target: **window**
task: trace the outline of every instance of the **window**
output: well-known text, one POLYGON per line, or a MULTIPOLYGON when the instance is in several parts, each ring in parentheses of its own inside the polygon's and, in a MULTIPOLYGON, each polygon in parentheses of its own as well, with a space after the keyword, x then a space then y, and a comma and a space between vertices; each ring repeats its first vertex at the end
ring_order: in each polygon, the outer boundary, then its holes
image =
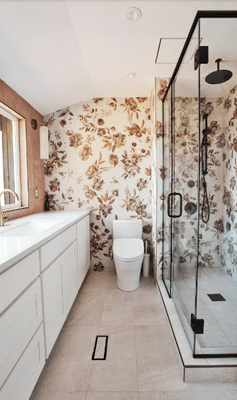
POLYGON ((5 189, 10 189, 16 192, 19 197, 19 201, 10 193, 6 193, 1 196, 1 205, 3 210, 18 208, 21 206, 21 191, 20 172, 19 129, 19 120, 17 117, 1 107, 0 108, 0 192, 5 189))

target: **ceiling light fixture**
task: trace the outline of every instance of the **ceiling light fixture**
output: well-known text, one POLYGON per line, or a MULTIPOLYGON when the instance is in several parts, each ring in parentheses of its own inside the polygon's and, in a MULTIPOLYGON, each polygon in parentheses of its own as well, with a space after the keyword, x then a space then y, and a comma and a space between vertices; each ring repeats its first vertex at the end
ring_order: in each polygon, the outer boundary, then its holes
POLYGON ((131 7, 127 9, 124 14, 125 18, 127 18, 129 21, 134 22, 138 21, 141 18, 142 14, 141 10, 137 8, 133 7, 131 7))
POLYGON ((133 78, 137 75, 133 72, 129 72, 131 73, 126 74, 126 77, 131 78, 133 78))
POLYGON ((48 131, 48 127, 44 125, 46 124, 44 123, 37 123, 37 120, 33 119, 31 121, 31 125, 33 129, 37 129, 39 124, 40 126, 40 159, 48 159, 49 157, 49 148, 48 131))

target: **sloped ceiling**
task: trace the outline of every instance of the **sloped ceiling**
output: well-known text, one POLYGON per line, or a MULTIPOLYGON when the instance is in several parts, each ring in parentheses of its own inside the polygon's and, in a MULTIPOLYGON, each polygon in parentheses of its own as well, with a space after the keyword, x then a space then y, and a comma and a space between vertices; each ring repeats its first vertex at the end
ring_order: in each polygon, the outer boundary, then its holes
POLYGON ((149 1, 82 1, 78 0, 68 1, 59 0, 51 1, 22 1, 0 0, 0 78, 15 90, 43 115, 64 107, 95 97, 149 96, 153 87, 155 76, 171 76, 176 64, 154 64, 160 38, 186 38, 194 18, 198 10, 237 9, 237 1, 186 1, 172 0, 161 1, 157 0, 149 1), (142 12, 142 18, 136 22, 131 22, 123 16, 128 7, 138 7, 142 12), (131 79, 125 76, 130 72, 135 72, 136 77, 131 79))

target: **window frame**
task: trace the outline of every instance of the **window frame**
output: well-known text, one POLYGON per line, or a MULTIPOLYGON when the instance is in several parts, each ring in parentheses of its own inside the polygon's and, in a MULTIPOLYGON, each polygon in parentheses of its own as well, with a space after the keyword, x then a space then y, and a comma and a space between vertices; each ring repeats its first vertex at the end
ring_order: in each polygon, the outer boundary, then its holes
MULTIPOLYGON (((8 111, 3 108, 0 103, 0 114, 12 121, 13 125, 13 149, 14 169, 14 173, 15 191, 18 195, 19 199, 18 201, 15 197, 15 203, 9 204, 5 204, 5 197, 6 196, 2 195, 0 200, 1 208, 4 210, 10 210, 17 209, 21 207, 21 180, 20 161, 20 157, 19 134, 19 119, 8 111)), ((3 163, 2 140, 2 131, 0 131, 0 193, 1 191, 8 188, 4 188, 3 167, 3 163)))

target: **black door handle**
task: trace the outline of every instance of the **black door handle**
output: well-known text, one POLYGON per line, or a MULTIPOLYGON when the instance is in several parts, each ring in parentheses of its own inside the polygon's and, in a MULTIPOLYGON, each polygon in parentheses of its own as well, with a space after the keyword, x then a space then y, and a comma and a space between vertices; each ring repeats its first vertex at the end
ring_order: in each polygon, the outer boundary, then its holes
POLYGON ((179 218, 182 214, 182 195, 179 193, 175 192, 168 194, 167 203, 167 207, 168 205, 167 210, 168 216, 174 218, 179 218), (177 214, 172 214, 171 200, 172 196, 179 196, 180 200, 180 207, 179 214, 175 215, 177 214))

